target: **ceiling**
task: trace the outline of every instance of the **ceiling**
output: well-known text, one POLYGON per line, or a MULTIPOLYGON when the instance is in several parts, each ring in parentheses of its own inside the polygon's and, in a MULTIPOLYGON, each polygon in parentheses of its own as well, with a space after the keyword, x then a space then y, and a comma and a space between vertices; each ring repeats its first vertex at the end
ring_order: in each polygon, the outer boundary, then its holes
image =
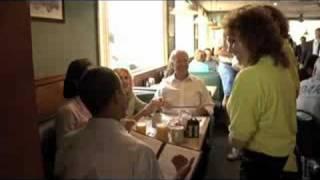
POLYGON ((250 4, 254 5, 265 4, 274 5, 272 4, 277 3, 277 7, 289 18, 298 18, 302 13, 304 18, 315 18, 320 19, 320 0, 268 0, 270 1, 263 0, 257 1, 259 0, 248 0, 244 1, 238 0, 197 0, 197 4, 198 3, 207 11, 211 13, 216 13, 228 11, 238 8, 244 5, 250 4))

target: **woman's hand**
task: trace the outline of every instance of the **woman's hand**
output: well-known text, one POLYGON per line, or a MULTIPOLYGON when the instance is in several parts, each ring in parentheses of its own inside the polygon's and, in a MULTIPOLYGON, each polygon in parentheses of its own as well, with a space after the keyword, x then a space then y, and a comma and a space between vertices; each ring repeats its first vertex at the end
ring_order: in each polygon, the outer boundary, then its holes
POLYGON ((145 106, 144 111, 144 116, 150 115, 150 114, 164 106, 165 101, 164 103, 163 98, 156 98, 158 99, 153 99, 145 106))

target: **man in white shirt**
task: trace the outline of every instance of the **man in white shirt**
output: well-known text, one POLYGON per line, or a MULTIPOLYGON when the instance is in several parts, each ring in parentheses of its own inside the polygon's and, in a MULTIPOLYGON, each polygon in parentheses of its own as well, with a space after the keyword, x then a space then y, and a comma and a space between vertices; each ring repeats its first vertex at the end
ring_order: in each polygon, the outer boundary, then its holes
POLYGON ((212 99, 204 83, 200 79, 193 75, 189 74, 188 69, 188 56, 186 52, 181 50, 177 50, 172 59, 173 63, 174 70, 174 74, 170 76, 162 81, 158 90, 155 95, 156 99, 161 96, 165 103, 164 112, 171 113, 177 113, 177 110, 182 109, 187 109, 194 115, 200 115, 207 116, 213 114, 213 104, 212 99))
MULTIPOLYGON (((73 179, 96 178, 119 179, 163 179, 163 177, 156 157, 152 150, 143 143, 136 139, 128 133, 120 123, 119 120, 125 117, 128 104, 127 96, 125 96, 118 77, 113 71, 107 68, 90 69, 80 83, 80 98, 90 111, 93 117, 85 128, 67 135, 63 148, 57 154, 56 161, 55 174, 60 178, 73 179)), ((186 165, 173 164, 178 168, 177 177, 185 177, 190 169, 193 159, 186 165)))
POLYGON ((305 80, 300 83, 300 91, 299 95, 297 99, 297 109, 299 110, 303 110, 309 113, 310 113, 318 119, 320 120, 320 58, 318 58, 314 66, 313 76, 310 78, 305 80))

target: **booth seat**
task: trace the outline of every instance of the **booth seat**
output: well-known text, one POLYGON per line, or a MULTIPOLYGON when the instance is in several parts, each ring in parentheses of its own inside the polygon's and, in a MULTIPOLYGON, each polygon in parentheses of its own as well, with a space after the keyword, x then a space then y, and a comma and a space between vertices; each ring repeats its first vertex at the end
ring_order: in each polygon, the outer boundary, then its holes
POLYGON ((151 100, 154 96, 155 93, 157 89, 156 88, 146 87, 139 86, 135 86, 133 89, 134 92, 137 96, 139 98, 143 101, 147 103, 151 101, 151 100))
POLYGON ((191 73, 199 78, 204 81, 205 85, 210 86, 215 86, 217 87, 214 97, 213 95, 213 100, 216 101, 221 102, 223 98, 223 94, 222 83, 219 75, 217 71, 211 71, 209 72, 191 72, 191 73))
POLYGON ((45 179, 54 179, 54 168, 56 149, 56 140, 55 121, 55 116, 52 117, 39 123, 39 131, 41 143, 41 149, 43 166, 45 179))

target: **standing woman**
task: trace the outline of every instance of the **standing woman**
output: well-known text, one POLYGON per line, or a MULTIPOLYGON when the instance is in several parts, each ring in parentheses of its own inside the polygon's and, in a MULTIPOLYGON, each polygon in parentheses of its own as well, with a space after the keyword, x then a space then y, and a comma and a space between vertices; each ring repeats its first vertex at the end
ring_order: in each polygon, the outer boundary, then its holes
POLYGON ((71 62, 68 68, 64 82, 64 88, 63 93, 65 99, 67 100, 65 104, 59 108, 58 112, 57 110, 56 127, 57 147, 59 148, 63 143, 64 135, 71 131, 76 130, 85 126, 90 118, 92 117, 91 114, 79 97, 79 93, 78 88, 80 80, 84 75, 87 71, 91 63, 86 59, 78 59, 71 62))
POLYGON ((295 104, 296 92, 287 90, 295 88, 288 69, 290 63, 286 55, 282 50, 283 42, 279 30, 273 22, 272 17, 261 7, 248 7, 238 9, 229 14, 224 25, 230 45, 230 49, 237 57, 240 64, 244 67, 239 73, 236 78, 227 107, 227 109, 231 122, 229 129, 229 139, 230 143, 238 148, 242 149, 243 155, 241 161, 240 180, 254 180, 258 179, 279 180, 280 176, 289 154, 294 149, 297 128, 295 116, 296 109, 295 104))
MULTIPOLYGON (((298 96, 299 92, 300 83, 298 69, 298 62, 291 44, 289 40, 290 39, 289 32, 288 34, 289 28, 288 21, 284 14, 278 9, 273 6, 269 5, 264 5, 263 7, 269 13, 277 26, 279 28, 280 34, 283 40, 283 47, 282 47, 284 52, 287 56, 290 64, 289 65, 289 70, 291 78, 294 83, 295 87, 295 89, 290 89, 295 92, 296 92, 296 97, 298 96)), ((296 159, 294 154, 295 153, 291 152, 284 170, 285 171, 284 176, 287 176, 294 175, 294 173, 297 173, 296 159)), ((288 91, 290 90, 289 88, 288 91)))
POLYGON ((283 40, 283 47, 282 45, 283 50, 287 57, 289 61, 289 69, 290 75, 295 85, 296 96, 298 96, 299 92, 300 83, 298 71, 298 61, 295 55, 294 50, 289 40, 290 39, 289 32, 289 26, 288 21, 284 14, 278 9, 273 6, 269 5, 264 5, 263 8, 269 12, 276 25, 279 28, 280 34, 283 40))

